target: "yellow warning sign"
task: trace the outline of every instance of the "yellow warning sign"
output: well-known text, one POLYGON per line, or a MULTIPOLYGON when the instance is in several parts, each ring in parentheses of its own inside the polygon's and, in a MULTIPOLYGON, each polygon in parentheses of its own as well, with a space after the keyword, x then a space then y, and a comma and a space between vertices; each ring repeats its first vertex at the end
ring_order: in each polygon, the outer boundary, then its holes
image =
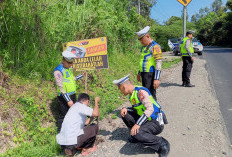
POLYGON ((192 1, 190 0, 176 0, 179 2, 184 6, 186 6, 192 1))
POLYGON ((68 42, 63 44, 63 50, 67 50, 71 52, 76 55, 76 57, 73 63, 73 67, 72 68, 76 71, 90 70, 101 69, 108 69, 109 65, 108 64, 107 45, 107 41, 106 37, 98 37, 100 38, 82 40, 78 41, 68 42))

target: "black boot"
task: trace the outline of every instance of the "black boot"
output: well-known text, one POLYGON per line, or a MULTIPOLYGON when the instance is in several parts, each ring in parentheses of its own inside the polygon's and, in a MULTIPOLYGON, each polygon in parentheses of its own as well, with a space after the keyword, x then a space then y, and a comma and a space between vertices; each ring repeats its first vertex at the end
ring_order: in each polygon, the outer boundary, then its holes
POLYGON ((196 86, 190 83, 188 84, 186 84, 185 87, 194 87, 196 86))
POLYGON ((185 86, 186 84, 185 80, 184 82, 183 80, 182 86, 185 86))
POLYGON ((170 150, 170 145, 168 141, 162 137, 161 145, 158 151, 157 151, 159 155, 159 157, 167 157, 168 154, 170 150))

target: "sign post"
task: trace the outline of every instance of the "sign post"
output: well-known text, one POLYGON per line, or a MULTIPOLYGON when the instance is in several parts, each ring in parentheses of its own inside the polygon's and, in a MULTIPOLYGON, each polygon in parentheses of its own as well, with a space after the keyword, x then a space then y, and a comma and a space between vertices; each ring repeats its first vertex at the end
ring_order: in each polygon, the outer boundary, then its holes
POLYGON ((72 68, 76 71, 85 71, 85 91, 87 94, 87 90, 88 70, 104 69, 108 69, 109 65, 108 64, 107 45, 107 41, 106 37, 99 37, 99 38, 83 40, 78 41, 68 42, 63 44, 63 50, 67 50, 76 55, 76 57, 73 63, 73 67, 72 68))
POLYGON ((87 93, 87 88, 88 84, 87 80, 88 82, 88 71, 86 71, 85 74, 85 93, 87 93))
POLYGON ((187 15, 187 6, 183 6, 183 39, 186 35, 186 24, 187 20, 186 15, 187 17, 186 13, 187 15))
POLYGON ((192 1, 190 0, 176 0, 179 2, 183 5, 183 37, 185 37, 186 33, 186 29, 187 15, 187 5, 192 1))
POLYGON ((140 16, 140 0, 138 0, 138 13, 140 16))

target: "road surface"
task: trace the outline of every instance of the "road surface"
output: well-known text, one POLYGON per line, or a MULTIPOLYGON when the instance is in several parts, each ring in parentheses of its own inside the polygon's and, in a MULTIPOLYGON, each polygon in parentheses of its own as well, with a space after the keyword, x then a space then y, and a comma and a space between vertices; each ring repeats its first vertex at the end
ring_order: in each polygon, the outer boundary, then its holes
POLYGON ((203 57, 207 62, 207 64, 208 70, 211 76, 212 83, 216 92, 216 95, 219 101, 220 107, 221 112, 224 119, 225 125, 226 125, 231 144, 232 142, 232 48, 228 48, 210 47, 206 47, 204 50, 203 57))
MULTIPOLYGON (((169 122, 165 127, 164 131, 158 136, 162 136, 170 142, 171 146, 169 157, 232 157, 230 146, 227 136, 225 136, 224 125, 223 119, 219 107, 219 103, 214 93, 209 80, 209 76, 206 67, 206 61, 200 57, 200 58, 195 54, 195 60, 191 77, 191 82, 197 86, 193 88, 181 87, 182 82, 181 80, 182 62, 172 68, 163 70, 162 72, 160 88, 157 91, 157 96, 158 100, 166 114, 169 122)), ((121 107, 130 106, 130 102, 125 102, 119 109, 114 111, 114 117, 108 116, 99 122, 100 130, 98 137, 98 150, 90 155, 88 157, 134 157, 132 156, 141 157, 159 157, 153 150, 138 143, 128 143, 127 140, 129 132, 119 115, 121 107), (115 117, 115 113, 119 117, 115 117)), ((177 58, 181 56, 173 56, 177 58)))

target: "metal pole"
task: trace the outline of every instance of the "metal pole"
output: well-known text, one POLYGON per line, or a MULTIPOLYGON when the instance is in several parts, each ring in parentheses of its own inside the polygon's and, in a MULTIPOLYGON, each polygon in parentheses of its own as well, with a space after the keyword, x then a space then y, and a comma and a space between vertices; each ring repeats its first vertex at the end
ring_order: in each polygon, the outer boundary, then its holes
POLYGON ((187 12, 187 8, 185 5, 183 8, 183 39, 186 35, 186 24, 187 18, 186 20, 187 12))
POLYGON ((140 16, 140 0, 138 0, 138 13, 140 16))

